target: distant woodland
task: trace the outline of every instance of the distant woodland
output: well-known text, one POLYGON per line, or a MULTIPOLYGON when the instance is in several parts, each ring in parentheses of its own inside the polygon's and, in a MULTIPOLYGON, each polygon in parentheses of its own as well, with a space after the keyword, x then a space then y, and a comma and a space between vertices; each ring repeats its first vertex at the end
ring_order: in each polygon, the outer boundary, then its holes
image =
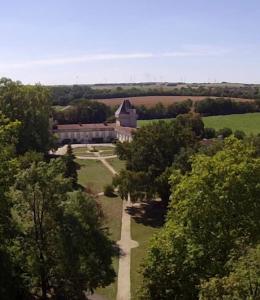
POLYGON ((256 99, 260 99, 260 86, 256 85, 237 85, 219 84, 221 85, 186 84, 180 85, 176 84, 158 85, 155 84, 129 85, 124 84, 119 86, 109 85, 96 86, 84 85, 60 86, 54 86, 48 87, 51 91, 54 105, 67 105, 78 99, 106 99, 120 97, 150 96, 198 96, 221 97, 256 99))

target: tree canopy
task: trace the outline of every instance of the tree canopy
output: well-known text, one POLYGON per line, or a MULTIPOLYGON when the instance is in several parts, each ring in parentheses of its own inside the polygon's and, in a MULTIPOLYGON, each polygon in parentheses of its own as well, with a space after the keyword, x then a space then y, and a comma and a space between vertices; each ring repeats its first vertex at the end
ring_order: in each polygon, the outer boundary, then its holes
POLYGON ((140 128, 134 135, 132 143, 118 143, 116 150, 121 159, 125 159, 127 168, 120 173, 115 179, 114 183, 119 186, 119 190, 124 198, 129 191, 132 199, 139 198, 148 198, 158 194, 166 202, 168 201, 170 192, 168 181, 168 168, 170 168, 181 151, 189 148, 195 151, 198 141, 203 134, 204 125, 199 116, 191 115, 181 115, 177 117, 176 121, 167 122, 163 121, 153 123, 147 126, 140 128))
POLYGON ((51 106, 50 93, 46 88, 39 85, 31 86, 27 85, 23 85, 19 82, 15 82, 8 79, 1 78, 0 81, 0 108, 3 114, 12 121, 18 120, 21 124, 19 130, 18 141, 16 147, 18 153, 24 153, 29 150, 33 150, 46 153, 52 147, 52 139, 49 122, 51 110, 51 106))
MULTIPOLYGON (((144 299, 198 299, 200 283, 217 276, 222 277, 227 276, 231 273, 230 259, 236 260, 242 255, 245 248, 251 244, 255 244, 259 241, 260 219, 260 204, 259 200, 260 186, 260 159, 256 157, 256 152, 253 147, 234 138, 229 138, 224 141, 224 148, 212 156, 201 154, 195 155, 192 160, 192 170, 182 176, 179 171, 175 171, 171 177, 172 192, 166 225, 152 241, 144 267, 144 299)), ((216 297, 210 299, 221 299, 216 297)))

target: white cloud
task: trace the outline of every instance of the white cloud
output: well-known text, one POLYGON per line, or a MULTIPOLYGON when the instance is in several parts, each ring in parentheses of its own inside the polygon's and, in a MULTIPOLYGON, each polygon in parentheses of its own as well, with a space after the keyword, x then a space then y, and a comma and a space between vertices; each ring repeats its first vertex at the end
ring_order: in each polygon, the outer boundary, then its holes
POLYGON ((38 66, 49 66, 62 65, 82 63, 94 61, 111 60, 121 60, 142 59, 146 59, 168 57, 184 57, 211 56, 222 55, 231 51, 223 48, 210 47, 192 46, 184 47, 182 51, 178 51, 157 53, 149 53, 145 52, 135 53, 114 53, 92 54, 88 54, 72 57, 50 58, 47 59, 31 60, 21 62, 3 63, 0 60, 0 69, 9 69, 28 68, 38 66))

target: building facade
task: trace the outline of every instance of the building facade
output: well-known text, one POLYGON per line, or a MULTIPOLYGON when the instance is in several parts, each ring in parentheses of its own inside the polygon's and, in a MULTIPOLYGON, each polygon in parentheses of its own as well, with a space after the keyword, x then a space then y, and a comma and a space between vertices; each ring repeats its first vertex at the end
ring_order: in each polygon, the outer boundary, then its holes
POLYGON ((136 130, 137 122, 137 117, 136 110, 132 106, 129 100, 124 100, 117 110, 115 114, 116 119, 116 123, 85 124, 74 124, 56 125, 53 130, 54 133, 57 137, 60 144, 75 143, 106 143, 118 140, 122 142, 126 141, 130 142, 132 140, 133 134, 136 130))

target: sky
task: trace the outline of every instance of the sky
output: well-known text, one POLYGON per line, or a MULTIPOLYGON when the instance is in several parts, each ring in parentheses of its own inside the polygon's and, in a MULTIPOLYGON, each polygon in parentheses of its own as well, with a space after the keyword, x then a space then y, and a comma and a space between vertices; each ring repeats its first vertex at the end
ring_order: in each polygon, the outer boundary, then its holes
POLYGON ((0 77, 6 77, 26 83, 59 84, 78 84, 164 81, 173 82, 231 82, 260 83, 260 0, 254 0, 151 0, 4 0, 0 0, 0 77))

